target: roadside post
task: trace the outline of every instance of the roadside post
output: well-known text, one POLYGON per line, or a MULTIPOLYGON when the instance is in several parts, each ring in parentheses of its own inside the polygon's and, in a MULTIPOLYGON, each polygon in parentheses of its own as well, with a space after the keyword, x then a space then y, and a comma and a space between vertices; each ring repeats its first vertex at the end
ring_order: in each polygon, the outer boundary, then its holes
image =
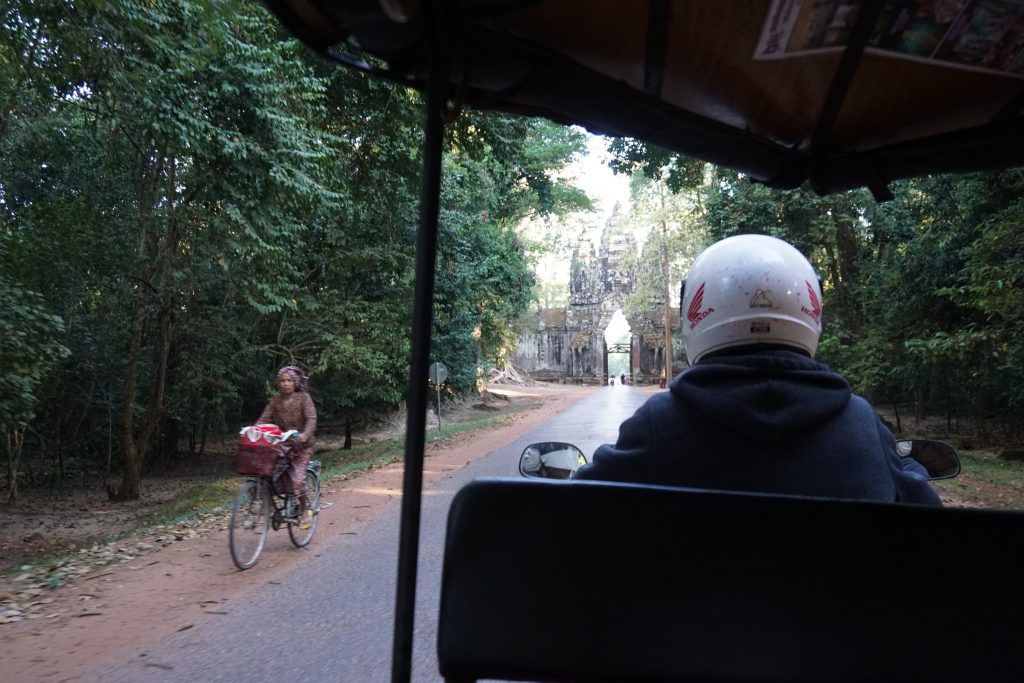
POLYGON ((436 392, 436 401, 438 425, 439 432, 442 428, 440 394, 440 385, 446 380, 448 373, 447 367, 442 362, 434 362, 429 369, 429 378, 431 382, 435 384, 436 392))

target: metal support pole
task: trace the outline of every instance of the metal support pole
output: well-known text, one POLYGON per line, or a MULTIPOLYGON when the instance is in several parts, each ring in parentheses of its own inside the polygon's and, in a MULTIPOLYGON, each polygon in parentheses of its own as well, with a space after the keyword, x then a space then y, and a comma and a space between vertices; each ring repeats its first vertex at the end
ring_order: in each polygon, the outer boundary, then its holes
POLYGON ((670 273, 668 255, 668 238, 666 221, 662 220, 662 260, 663 294, 664 299, 663 308, 663 313, 665 321, 664 338, 665 350, 663 355, 664 375, 664 383, 661 388, 666 387, 673 377, 672 361, 673 357, 671 325, 670 284, 670 273))
POLYGON ((443 33, 445 0, 436 0, 428 9, 428 29, 431 42, 431 57, 424 126, 423 167, 421 180, 420 223, 417 239, 415 290, 413 306, 412 352, 407 402, 407 421, 393 645, 392 683, 409 683, 411 676, 417 571, 428 389, 428 375, 434 289, 445 109, 447 98, 448 65, 443 33))

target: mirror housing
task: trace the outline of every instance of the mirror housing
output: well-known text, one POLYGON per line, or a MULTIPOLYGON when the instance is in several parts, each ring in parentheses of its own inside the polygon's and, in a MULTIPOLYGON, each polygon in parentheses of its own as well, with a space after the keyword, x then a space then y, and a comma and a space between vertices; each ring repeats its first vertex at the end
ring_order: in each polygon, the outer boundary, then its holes
POLYGON ((576 471, 588 462, 586 456, 574 445, 563 442, 542 442, 531 444, 524 449, 519 462, 519 471, 522 476, 529 478, 562 479, 568 479, 575 475, 576 471))
POLYGON ((961 472, 961 464, 956 450, 950 445, 941 441, 925 439, 897 440, 897 451, 901 458, 911 458, 922 465, 928 472, 929 480, 936 480, 956 477, 961 472))

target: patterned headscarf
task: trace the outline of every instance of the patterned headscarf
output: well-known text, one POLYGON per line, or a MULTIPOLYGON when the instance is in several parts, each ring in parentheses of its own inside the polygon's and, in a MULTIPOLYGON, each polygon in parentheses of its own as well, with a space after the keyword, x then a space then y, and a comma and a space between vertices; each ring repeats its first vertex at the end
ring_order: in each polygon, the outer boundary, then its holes
POLYGON ((302 369, 297 366, 291 365, 281 367, 277 373, 278 378, 283 374, 287 374, 294 382, 296 392, 304 392, 308 393, 309 387, 309 381, 308 377, 302 369))

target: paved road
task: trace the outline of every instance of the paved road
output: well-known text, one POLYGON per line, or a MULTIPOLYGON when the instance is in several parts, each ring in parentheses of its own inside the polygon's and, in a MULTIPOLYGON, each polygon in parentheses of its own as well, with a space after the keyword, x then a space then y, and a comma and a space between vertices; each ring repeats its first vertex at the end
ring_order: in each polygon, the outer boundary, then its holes
MULTIPOLYGON (((383 514, 359 529, 359 534, 315 539, 316 552, 278 585, 265 585, 254 590, 245 604, 234 605, 229 614, 209 620, 148 650, 145 661, 117 662, 98 681, 105 683, 251 681, 280 681, 370 683, 389 681, 396 568, 399 505, 397 499, 383 514)), ((590 455, 599 444, 616 439, 619 424, 651 394, 629 387, 606 387, 503 448, 496 450, 427 488, 423 500, 413 675, 416 682, 438 681, 435 652, 436 622, 445 519, 453 493, 474 478, 495 476, 517 476, 518 457, 527 444, 540 441, 569 441, 590 455)))

